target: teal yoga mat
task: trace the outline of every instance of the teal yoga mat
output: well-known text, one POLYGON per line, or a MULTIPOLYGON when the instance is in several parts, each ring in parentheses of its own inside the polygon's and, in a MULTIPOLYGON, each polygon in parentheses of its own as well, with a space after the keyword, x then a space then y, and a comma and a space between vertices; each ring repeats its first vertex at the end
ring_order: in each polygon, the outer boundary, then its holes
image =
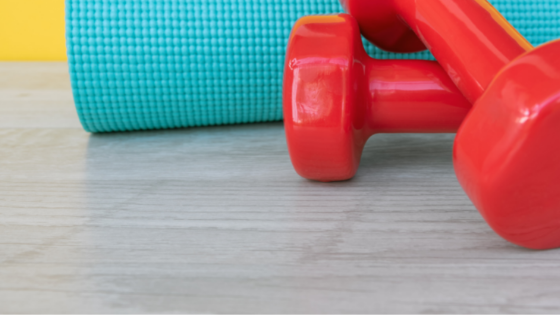
MULTIPOLYGON (((67 50, 75 104, 84 129, 93 132, 127 131, 273 121, 282 120, 282 82, 285 48, 293 23, 302 15, 335 13, 343 11, 336 0, 66 0, 67 50)), ((560 37, 560 1, 556 0, 490 0, 513 25, 535 45, 560 37)), ((432 58, 428 52, 406 55, 386 53, 366 44, 368 52, 375 58, 432 58)))

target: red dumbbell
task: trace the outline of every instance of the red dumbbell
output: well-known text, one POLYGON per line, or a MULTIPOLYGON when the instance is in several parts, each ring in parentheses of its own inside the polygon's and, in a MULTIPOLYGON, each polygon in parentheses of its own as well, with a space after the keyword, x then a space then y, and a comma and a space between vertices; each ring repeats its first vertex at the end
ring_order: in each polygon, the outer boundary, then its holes
POLYGON ((468 195, 492 228, 501 236, 518 245, 535 249, 546 249, 560 247, 560 41, 551 42, 535 49, 485 0, 340 0, 346 10, 357 18, 363 35, 373 43, 386 50, 405 52, 415 50, 418 37, 430 50, 465 96, 473 103, 473 109, 458 132, 454 150, 454 164, 458 179, 468 195), (411 39, 410 34, 402 30, 411 30, 417 35, 417 39, 411 39))
POLYGON ((357 170, 363 148, 368 138, 375 133, 421 132, 426 133, 455 132, 462 122, 472 106, 463 96, 437 62, 421 60, 376 60, 369 57, 364 49, 356 21, 348 14, 327 16, 310 16, 300 19, 293 28, 287 51, 283 91, 284 117, 288 146, 292 162, 298 174, 305 178, 320 181, 337 181, 351 179, 357 170))

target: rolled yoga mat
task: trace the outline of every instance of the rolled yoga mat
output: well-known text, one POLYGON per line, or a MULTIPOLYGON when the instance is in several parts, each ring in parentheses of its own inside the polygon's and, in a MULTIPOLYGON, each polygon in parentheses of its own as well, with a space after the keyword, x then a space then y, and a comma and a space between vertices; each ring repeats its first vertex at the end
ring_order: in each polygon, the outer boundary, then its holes
MULTIPOLYGON (((310 14, 336 13, 343 11, 336 0, 66 0, 67 50, 74 98, 79 117, 85 130, 92 132, 126 131, 273 121, 282 120, 282 81, 285 49, 292 26, 299 17, 310 14)), ((535 45, 560 37, 560 0, 490 0, 492 4, 524 35, 535 45)), ((383 52, 366 43, 367 50, 374 58, 431 58, 430 52, 402 55, 383 52)))

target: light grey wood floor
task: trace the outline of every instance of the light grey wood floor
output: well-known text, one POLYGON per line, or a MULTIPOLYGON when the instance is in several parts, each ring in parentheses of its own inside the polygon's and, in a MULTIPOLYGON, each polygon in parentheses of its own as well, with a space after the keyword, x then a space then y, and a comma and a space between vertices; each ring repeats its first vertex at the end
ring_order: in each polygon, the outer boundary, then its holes
POLYGON ((327 184, 308 181, 297 176, 291 167, 281 123, 161 131, 90 135, 82 130, 74 110, 65 63, 0 63, 0 313, 50 312, 123 313, 127 312, 268 313, 459 312, 560 313, 560 250, 530 251, 511 245, 493 233, 463 193, 454 176, 451 160, 453 135, 377 135, 368 142, 358 176, 351 181, 327 184))

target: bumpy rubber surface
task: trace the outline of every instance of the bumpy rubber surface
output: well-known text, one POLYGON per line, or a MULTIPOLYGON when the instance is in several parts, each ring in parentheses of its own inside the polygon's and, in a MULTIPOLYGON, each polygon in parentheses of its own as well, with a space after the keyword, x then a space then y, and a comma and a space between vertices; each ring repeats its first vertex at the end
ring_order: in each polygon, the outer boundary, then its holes
MULTIPOLYGON (((66 0, 67 46, 74 98, 81 123, 88 132, 126 131, 273 121, 282 120, 282 81, 285 49, 293 23, 302 15, 337 13, 343 11, 337 0, 66 0)), ((560 37, 560 0, 490 0, 510 22, 535 45, 560 37)), ((428 52, 404 55, 383 52, 366 43, 367 51, 375 58, 432 58, 428 52)))

